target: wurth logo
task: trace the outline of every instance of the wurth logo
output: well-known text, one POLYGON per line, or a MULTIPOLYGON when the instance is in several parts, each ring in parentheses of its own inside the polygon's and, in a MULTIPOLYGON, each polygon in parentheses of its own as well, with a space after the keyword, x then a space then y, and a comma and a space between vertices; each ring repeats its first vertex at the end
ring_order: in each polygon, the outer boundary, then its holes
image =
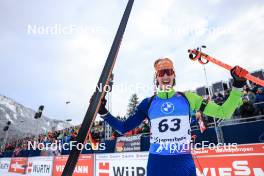
POLYGON ((146 171, 144 167, 113 167, 113 170, 114 176, 144 176, 146 175, 146 171))
POLYGON ((31 172, 36 173, 51 173, 51 166, 46 164, 41 164, 39 165, 31 163, 33 162, 28 162, 27 171, 27 173, 33 173, 31 172))
POLYGON ((111 171, 113 172, 110 172, 110 165, 109 162, 100 162, 99 165, 99 176, 110 176, 110 174, 111 173, 112 173, 111 175, 118 176, 146 176, 146 171, 144 167, 133 167, 119 166, 115 166, 111 167, 111 171))
POLYGON ((99 176, 109 176, 109 163, 107 162, 100 162, 99 165, 99 176))

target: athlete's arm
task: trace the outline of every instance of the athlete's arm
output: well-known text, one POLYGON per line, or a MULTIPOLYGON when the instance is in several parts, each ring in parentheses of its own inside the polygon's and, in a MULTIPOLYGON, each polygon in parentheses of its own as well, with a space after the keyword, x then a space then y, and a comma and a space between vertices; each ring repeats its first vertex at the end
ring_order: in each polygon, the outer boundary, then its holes
MULTIPOLYGON (((211 101, 207 103, 205 107, 204 106, 203 114, 213 117, 223 119, 230 119, 235 110, 241 105, 242 105, 242 92, 240 91, 236 88, 232 88, 232 90, 228 98, 221 106, 211 101)), ((191 92, 185 92, 185 95, 188 100, 189 101, 191 110, 200 110, 201 107, 203 102, 203 98, 195 93, 191 92)))
POLYGON ((119 120, 115 117, 109 113, 108 113, 105 115, 101 116, 105 121, 117 131, 122 134, 126 133, 126 132, 131 130, 135 128, 148 116, 147 114, 147 110, 149 99, 150 98, 147 98, 143 100, 137 107, 134 114, 128 117, 126 121, 119 120))
POLYGON ((246 83, 245 75, 247 75, 248 71, 238 66, 234 66, 230 71, 231 75, 233 78, 233 87, 231 92, 228 98, 223 105, 220 106, 212 102, 205 103, 201 97, 194 93, 189 92, 185 93, 185 95, 189 101, 191 110, 201 110, 202 108, 202 112, 206 115, 211 116, 216 118, 227 119, 231 118, 231 117, 234 112, 239 106, 243 104, 242 99, 242 91, 240 91, 246 83))

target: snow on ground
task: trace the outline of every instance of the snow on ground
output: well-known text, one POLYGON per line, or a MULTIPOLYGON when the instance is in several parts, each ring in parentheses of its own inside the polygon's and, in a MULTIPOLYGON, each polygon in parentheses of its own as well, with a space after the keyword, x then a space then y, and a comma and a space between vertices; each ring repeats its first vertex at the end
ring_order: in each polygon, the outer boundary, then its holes
POLYGON ((25 175, 14 173, 7 173, 5 174, 1 174, 1 176, 26 176, 26 173, 25 175))

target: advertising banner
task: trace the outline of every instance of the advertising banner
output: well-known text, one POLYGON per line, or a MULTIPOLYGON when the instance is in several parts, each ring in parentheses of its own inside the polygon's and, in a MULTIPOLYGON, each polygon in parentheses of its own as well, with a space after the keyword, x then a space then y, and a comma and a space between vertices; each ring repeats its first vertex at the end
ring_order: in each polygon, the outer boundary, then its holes
POLYGON ((193 155, 194 160, 196 165, 197 176, 237 176, 264 176, 264 144, 251 144, 249 145, 240 145, 236 147, 220 147, 214 150, 207 149, 203 150, 196 150, 193 155))
MULTIPOLYGON (((264 143, 254 144, 232 146, 220 146, 216 148, 211 148, 209 147, 202 150, 200 149, 193 150, 193 156, 196 167, 197 176, 264 176, 264 143)), ((93 155, 81 154, 74 172, 73 176, 146 176, 147 171, 146 169, 148 156, 148 152, 126 152, 122 153, 99 154, 93 155), (95 158, 95 164, 94 161, 94 156, 95 158)), ((65 166, 68 156, 63 156, 51 157, 7 158, 0 158, 0 175, 19 175, 42 176, 60 176, 65 166)))
MULTIPOLYGON (((94 166, 93 159, 93 155, 83 154, 82 156, 81 154, 77 163, 74 171, 73 176, 93 176, 94 174, 93 168, 94 166)), ((56 156, 55 158, 54 156, 53 167, 52 176, 61 176, 62 173, 68 158, 68 156, 56 156)))
POLYGON ((96 157, 95 175, 98 176, 146 176, 147 171, 146 170, 147 160, 148 156, 148 152, 127 152, 129 153, 125 153, 105 154, 97 154, 96 157))
POLYGON ((11 158, 0 158, 0 175, 3 175, 4 173, 8 173, 9 168, 11 160, 11 158))
POLYGON ((52 175, 53 161, 53 157, 29 157, 28 160, 27 171, 27 175, 32 176, 50 176, 52 175))
POLYGON ((19 157, 15 158, 12 158, 9 166, 9 170, 7 171, 15 173, 24 174, 26 173, 27 163, 28 158, 24 157, 19 157))
POLYGON ((264 153, 264 143, 260 143, 256 144, 251 144, 237 145, 233 145, 215 146, 209 147, 202 149, 196 148, 198 149, 193 150, 193 154, 198 156, 215 155, 219 156, 219 154, 226 154, 224 155, 233 154, 240 154, 238 155, 245 154, 253 154, 264 153))
POLYGON ((136 151, 140 151, 140 146, 141 140, 140 142, 141 136, 142 135, 134 135, 136 136, 131 136, 119 137, 117 138, 116 143, 115 152, 123 152, 136 151))

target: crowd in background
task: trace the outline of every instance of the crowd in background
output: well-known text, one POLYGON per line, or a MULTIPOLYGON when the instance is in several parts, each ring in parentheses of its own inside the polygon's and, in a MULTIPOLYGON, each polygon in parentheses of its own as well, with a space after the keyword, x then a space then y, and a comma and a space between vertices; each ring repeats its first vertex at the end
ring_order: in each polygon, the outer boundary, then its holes
MULTIPOLYGON (((247 85, 243 87, 243 92, 244 94, 242 98, 243 103, 234 113, 234 118, 244 118, 262 115, 264 115, 264 87, 260 87, 254 84, 252 84, 249 86, 247 85)), ((221 105, 226 101, 229 96, 231 89, 227 89, 223 93, 219 92, 214 93, 214 94, 211 99, 212 102, 213 100, 216 104, 221 105)), ((205 116, 204 120, 206 124, 215 122, 214 121, 213 119, 214 118, 205 116)))
POLYGON ((245 86, 244 92, 245 94, 243 98, 243 104, 239 109, 239 113, 241 116, 242 117, 248 117, 256 115, 264 115, 264 88, 262 87, 257 87, 257 86, 252 88, 246 87, 245 86))
MULTIPOLYGON (((0 151, 0 155, 1 157, 1 153, 8 151, 13 151, 13 157, 18 157, 22 155, 21 151, 26 150, 29 148, 29 143, 34 144, 36 141, 36 145, 40 143, 46 144, 57 143, 68 143, 71 141, 75 141, 77 136, 78 132, 80 126, 72 126, 72 127, 52 132, 51 131, 44 134, 42 134, 35 136, 27 137, 22 139, 14 140, 10 139, 5 143, 7 144, 3 145, 0 151)), ((91 137, 87 136, 86 142, 94 141, 97 142, 101 141, 105 139, 104 132, 104 122, 102 121, 96 121, 93 125, 91 129, 91 137)), ((112 132, 112 135, 110 139, 113 140, 117 137, 123 136, 127 136, 139 134, 149 134, 149 127, 148 122, 146 119, 140 126, 122 135, 115 131, 112 132)), ((43 150, 41 154, 42 156, 59 155, 60 151, 48 150, 43 150)))
POLYGON ((111 138, 111 139, 115 139, 116 137, 125 136, 129 136, 141 134, 144 135, 149 135, 150 131, 150 127, 149 120, 147 119, 145 119, 139 126, 134 129, 129 131, 122 135, 117 132, 118 131, 113 131, 111 138))
MULTIPOLYGON (((72 126, 74 127, 67 128, 65 129, 52 132, 50 131, 44 134, 42 134, 35 136, 28 137, 21 139, 11 139, 7 140, 6 144, 3 145, 0 152, 0 156, 1 156, 1 152, 10 151, 14 151, 13 154, 14 157, 19 157, 21 153, 19 151, 26 150, 31 146, 27 146, 30 144, 34 144, 35 141, 36 145, 40 143, 45 144, 43 145, 50 143, 57 143, 61 142, 62 143, 66 142, 75 141, 78 133, 79 126, 72 126)), ((42 155, 52 155, 49 153, 44 153, 50 151, 43 151, 42 155)))
MULTIPOLYGON (((13 151, 13 156, 15 157, 20 156, 20 151, 28 149, 28 141, 40 143, 54 143, 75 141, 78 133, 79 126, 72 126, 72 127, 65 129, 38 135, 16 140, 9 139, 2 147, 0 151, 0 154, 6 151, 13 151)), ((234 116, 238 116, 242 118, 247 117, 258 115, 264 115, 264 87, 257 87, 255 84, 250 87, 246 86, 244 88, 243 105, 235 112, 234 116)), ((96 121, 93 125, 91 129, 91 136, 94 141, 100 141, 105 139, 104 126, 104 121, 96 121)), ((127 136, 139 134, 149 134, 150 128, 149 121, 146 119, 140 126, 124 134, 124 136, 127 136)), ((228 98, 230 90, 226 90, 223 94, 219 92, 214 94, 211 100, 220 105, 224 103, 227 98, 228 98)), ((113 131, 111 139, 122 136, 122 135, 115 131, 113 131)), ((207 123, 213 122, 213 119, 209 117, 205 117, 206 124, 207 123)), ((125 118, 118 118, 121 120, 125 120, 125 118)), ((58 153, 54 153, 55 156, 60 152, 58 150, 58 153)), ((43 155, 51 155, 47 153, 43 155)), ((91 139, 87 138, 87 141, 91 139)), ((47 150, 43 152, 48 152, 47 150)))
MULTIPOLYGON (((243 91, 244 95, 242 99, 243 103, 237 110, 235 113, 236 116, 245 117, 249 117, 257 115, 264 115, 264 89, 263 87, 259 87, 255 85, 250 86, 252 87, 246 86, 244 86, 243 91)), ((215 103, 220 105, 224 103, 227 98, 228 98, 230 90, 226 90, 224 93, 224 94, 219 93, 215 93, 212 98, 212 99, 215 103)))

